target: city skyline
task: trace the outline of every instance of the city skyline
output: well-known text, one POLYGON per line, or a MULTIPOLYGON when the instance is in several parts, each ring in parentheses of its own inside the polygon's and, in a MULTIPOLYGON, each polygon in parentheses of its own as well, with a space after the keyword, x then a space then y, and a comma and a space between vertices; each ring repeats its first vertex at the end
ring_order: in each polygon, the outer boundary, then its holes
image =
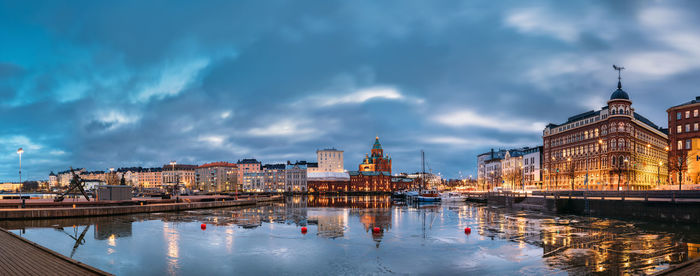
POLYGON ((39 8, 27 3, 0 3, 0 41, 0 100, 0 181, 17 181, 18 148, 23 147, 22 180, 47 179, 48 173, 78 166, 94 170, 112 167, 161 166, 171 160, 191 164, 254 158, 270 163, 300 160, 314 161, 316 148, 335 147, 345 151, 345 170, 354 170, 377 135, 392 158, 395 172, 413 172, 420 169, 420 149, 425 149, 429 167, 449 178, 476 176, 476 155, 492 149, 541 145, 544 126, 579 113, 602 108, 617 82, 617 73, 610 68, 611 63, 626 66, 622 81, 637 110, 659 126, 668 127, 666 109, 696 98, 700 34, 694 27, 700 18, 691 12, 700 8, 696 2, 654 3, 560 3, 552 1, 533 5, 515 2, 484 6, 479 3, 442 3, 404 2, 400 5, 333 2, 312 5, 260 3, 183 3, 177 6, 135 2, 108 3, 72 2, 67 5, 49 2, 39 8))

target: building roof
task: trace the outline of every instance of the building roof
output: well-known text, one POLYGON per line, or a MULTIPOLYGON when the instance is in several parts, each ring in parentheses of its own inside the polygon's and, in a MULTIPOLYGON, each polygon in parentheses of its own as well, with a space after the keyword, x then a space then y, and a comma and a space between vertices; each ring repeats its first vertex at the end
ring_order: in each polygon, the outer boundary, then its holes
POLYGON ((236 168, 237 166, 237 164, 221 161, 217 162, 213 162, 201 165, 197 168, 202 168, 219 167, 229 167, 236 168))
POLYGON ((345 172, 307 172, 307 179, 310 180, 315 180, 334 179, 349 179, 349 174, 345 172))
POLYGON ((265 164, 264 166, 263 164, 263 169, 266 170, 283 170, 286 168, 286 164, 265 164))
POLYGON ((261 164, 261 162, 255 159, 244 159, 243 160, 239 160, 238 159, 237 164, 261 164))
POLYGON ((372 171, 348 171, 348 173, 350 176, 355 175, 359 175, 361 174, 367 176, 383 175, 387 176, 391 176, 392 175, 388 172, 372 171))
POLYGON ((629 96, 626 92, 621 89, 621 83, 622 82, 618 81, 617 91, 616 89, 611 95, 610 100, 615 100, 620 99, 629 100, 629 96))
POLYGON ((316 168, 318 167, 318 163, 316 162, 309 162, 302 160, 300 161, 298 160, 294 162, 296 163, 292 163, 289 161, 287 161, 287 165, 294 165, 301 166, 305 166, 308 168, 316 168))
POLYGON ((181 164, 169 165, 171 164, 166 164, 164 165, 163 166, 163 170, 194 170, 198 167, 197 165, 181 164))
MULTIPOLYGON (((600 110, 596 111, 592 110, 588 111, 569 117, 566 122, 559 124, 555 124, 551 123, 546 126, 551 128, 560 126, 577 121, 588 118, 597 116, 599 115, 601 111, 600 110)), ((603 108, 604 109, 608 107, 603 108)))
POLYGON ((382 149, 381 145, 379 141, 379 137, 377 136, 375 139, 374 146, 373 144, 373 149, 382 149))
POLYGON ((700 103, 700 96, 696 96, 695 100, 690 100, 692 101, 687 102, 677 105, 670 107, 669 110, 677 107, 681 107, 687 105, 693 104, 700 103))

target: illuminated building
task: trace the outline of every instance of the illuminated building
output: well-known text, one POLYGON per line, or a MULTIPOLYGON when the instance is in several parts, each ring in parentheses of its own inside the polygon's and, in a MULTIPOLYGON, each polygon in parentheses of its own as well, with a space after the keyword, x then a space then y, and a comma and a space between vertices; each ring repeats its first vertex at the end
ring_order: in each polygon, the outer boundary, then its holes
POLYGON ((350 181, 349 191, 376 192, 387 192, 392 191, 391 182, 391 158, 384 156, 382 147, 377 136, 375 142, 371 150, 371 155, 367 155, 359 166, 359 171, 349 171, 350 181))
POLYGON ((700 137, 700 97, 696 97, 696 99, 668 109, 669 142, 668 146, 669 152, 667 164, 670 172, 670 184, 678 185, 679 183, 684 184, 696 184, 700 183, 700 155, 698 142, 700 137))
POLYGON ((312 172, 344 172, 344 162, 343 151, 332 148, 328 149, 316 150, 317 156, 318 167, 312 170, 312 172))
POLYGON ((667 161, 667 139, 666 129, 660 128, 644 117, 635 112, 628 94, 623 89, 620 81, 618 87, 612 94, 606 106, 599 110, 585 112, 571 117, 563 124, 548 124, 543 132, 544 185, 546 189, 584 189, 605 190, 624 189, 643 190, 655 188, 659 182, 664 183, 667 176, 667 169, 659 164, 667 161))
POLYGON ((244 183, 243 178, 245 173, 257 173, 262 171, 262 169, 261 162, 255 159, 245 159, 241 160, 238 160, 237 165, 239 170, 238 171, 238 183, 244 183))
POLYGON ((236 164, 221 161, 219 162, 208 163, 200 166, 195 170, 196 177, 197 189, 206 192, 238 191, 239 187, 238 187, 238 168, 236 164))

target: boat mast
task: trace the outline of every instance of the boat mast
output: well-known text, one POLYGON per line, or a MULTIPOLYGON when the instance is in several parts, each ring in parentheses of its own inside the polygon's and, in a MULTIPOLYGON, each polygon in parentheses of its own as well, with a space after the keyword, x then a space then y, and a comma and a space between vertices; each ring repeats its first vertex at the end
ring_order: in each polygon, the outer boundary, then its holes
POLYGON ((419 192, 422 192, 423 187, 425 183, 425 165, 424 152, 425 151, 421 150, 422 168, 421 184, 419 188, 419 192))

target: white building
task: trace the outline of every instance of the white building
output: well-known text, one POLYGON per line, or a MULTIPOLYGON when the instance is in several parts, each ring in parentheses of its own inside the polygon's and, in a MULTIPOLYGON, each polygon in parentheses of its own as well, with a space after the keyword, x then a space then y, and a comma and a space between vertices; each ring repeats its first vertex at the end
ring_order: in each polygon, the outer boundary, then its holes
POLYGON ((294 164, 288 164, 285 169, 285 191, 290 192, 307 192, 307 170, 306 166, 302 165, 294 164))
POLYGON ((523 167, 524 180, 526 188, 531 189, 541 189, 542 187, 542 148, 540 145, 539 147, 529 148, 524 151, 523 160, 523 167))
POLYGON ((50 187, 54 187, 58 186, 58 176, 52 171, 49 175, 49 185, 50 187))
POLYGON ((483 189, 492 190, 497 187, 507 190, 514 190, 526 188, 531 189, 537 189, 541 188, 542 181, 541 166, 541 158, 542 146, 532 148, 528 147, 506 150, 499 149, 498 151, 491 150, 490 152, 484 153, 477 156, 477 180, 479 187, 483 189))
POLYGON ((316 150, 317 155, 318 169, 311 172, 344 172, 344 162, 343 151, 332 148, 329 149, 316 150))
POLYGON ((243 183, 242 187, 244 191, 249 192, 261 192, 265 191, 265 173, 261 172, 252 172, 248 173, 243 173, 243 183))

